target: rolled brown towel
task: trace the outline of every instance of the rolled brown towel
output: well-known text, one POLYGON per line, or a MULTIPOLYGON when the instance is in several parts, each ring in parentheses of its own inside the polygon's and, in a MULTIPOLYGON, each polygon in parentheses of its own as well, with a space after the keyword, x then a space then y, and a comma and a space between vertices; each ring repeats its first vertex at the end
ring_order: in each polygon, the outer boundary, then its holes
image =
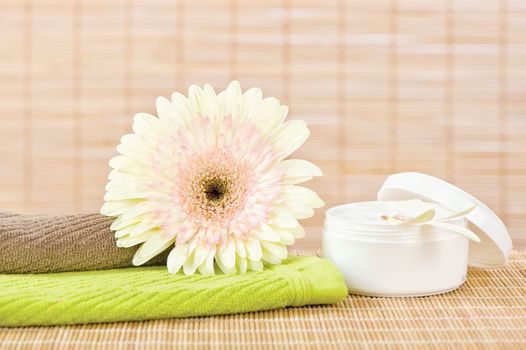
MULTIPOLYGON (((98 214, 52 215, 28 215, 0 212, 0 273, 38 273, 93 270, 119 268, 132 266, 132 258, 138 247, 126 248, 120 248, 116 246, 114 235, 110 228, 113 219, 98 214)), ((166 263, 168 251, 151 260, 146 265, 162 265, 166 263)))

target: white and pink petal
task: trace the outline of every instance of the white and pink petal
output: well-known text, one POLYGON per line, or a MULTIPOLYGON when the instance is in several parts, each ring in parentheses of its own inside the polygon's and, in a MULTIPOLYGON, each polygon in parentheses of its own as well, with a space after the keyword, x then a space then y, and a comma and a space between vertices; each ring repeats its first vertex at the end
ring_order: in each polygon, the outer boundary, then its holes
POLYGON ((175 242, 175 236, 168 235, 161 231, 159 231, 146 240, 136 252, 132 261, 133 265, 138 266, 143 264, 151 259, 166 249, 175 242))

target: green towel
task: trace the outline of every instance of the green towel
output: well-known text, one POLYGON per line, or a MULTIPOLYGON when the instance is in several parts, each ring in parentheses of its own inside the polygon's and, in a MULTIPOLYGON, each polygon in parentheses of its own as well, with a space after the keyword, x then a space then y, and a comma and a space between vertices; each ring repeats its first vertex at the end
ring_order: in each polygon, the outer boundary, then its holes
POLYGON ((270 266, 262 271, 242 274, 205 276, 201 275, 185 276, 181 274, 172 275, 167 272, 166 267, 143 267, 96 271, 52 273, 46 274, 22 274, 0 275, 0 326, 62 325, 70 324, 127 321, 238 313, 315 304, 330 304, 340 302, 347 294, 347 287, 339 270, 329 261, 320 257, 290 257, 280 265, 270 266))

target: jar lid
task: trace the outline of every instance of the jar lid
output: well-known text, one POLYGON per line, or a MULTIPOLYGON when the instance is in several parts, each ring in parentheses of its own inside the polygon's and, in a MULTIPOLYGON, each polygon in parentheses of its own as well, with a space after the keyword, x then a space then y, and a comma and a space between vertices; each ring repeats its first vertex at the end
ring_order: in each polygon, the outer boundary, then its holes
POLYGON ((469 265, 474 267, 493 268, 504 265, 512 248, 512 242, 506 226, 494 212, 483 203, 471 195, 457 187, 441 179, 425 174, 413 172, 405 172, 391 175, 385 181, 378 193, 378 200, 396 200, 419 199, 438 203, 453 211, 460 211, 475 205, 475 209, 466 215, 468 227, 480 237, 481 243, 470 242, 469 251, 469 265))

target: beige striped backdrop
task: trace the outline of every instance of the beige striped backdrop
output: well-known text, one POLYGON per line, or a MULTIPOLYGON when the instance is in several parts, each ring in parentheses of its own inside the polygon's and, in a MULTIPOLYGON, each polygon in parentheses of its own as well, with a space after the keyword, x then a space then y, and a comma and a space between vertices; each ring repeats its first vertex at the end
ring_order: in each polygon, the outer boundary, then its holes
MULTIPOLYGON (((157 95, 169 96, 174 90, 184 91, 189 84, 210 82, 217 90, 236 78, 246 87, 258 85, 290 106, 292 117, 305 119, 311 126, 312 136, 298 154, 319 164, 327 175, 311 183, 328 204, 373 199, 386 174, 412 169, 446 178, 477 196, 500 213, 509 226, 516 244, 526 244, 526 2, 522 0, 404 0, 340 1, 284 0, 280 1, 246 0, 218 1, 129 0, 0 0, 0 208, 26 212, 52 212, 95 211, 100 207, 108 170, 107 164, 121 135, 129 131, 134 112, 153 112, 157 95)), ((314 247, 319 241, 323 210, 307 222, 309 236, 301 245, 314 247)))

